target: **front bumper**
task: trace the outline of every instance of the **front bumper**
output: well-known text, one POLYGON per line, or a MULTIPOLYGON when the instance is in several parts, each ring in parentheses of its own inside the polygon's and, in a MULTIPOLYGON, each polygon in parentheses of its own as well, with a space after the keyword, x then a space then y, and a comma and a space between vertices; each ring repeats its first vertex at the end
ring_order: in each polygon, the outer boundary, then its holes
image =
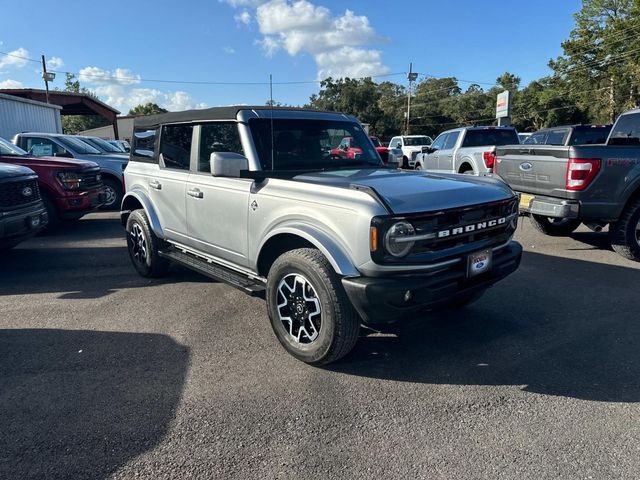
POLYGON ((366 277, 344 278, 342 282, 349 299, 360 315, 365 323, 392 323, 422 311, 436 309, 456 302, 457 299, 486 289, 515 271, 519 266, 522 254, 522 245, 512 240, 502 249, 494 253, 492 270, 470 279, 466 277, 465 262, 461 262, 456 266, 425 274, 398 275, 389 277, 366 277), (406 291, 411 291, 411 299, 406 302, 405 297, 406 291))
POLYGON ((26 239, 36 234, 45 228, 48 222, 48 216, 43 204, 40 200, 38 203, 27 207, 5 212, 0 212, 0 247, 5 247, 16 243, 26 239))
POLYGON ((101 187, 96 189, 76 192, 69 192, 64 196, 56 199, 56 206, 58 210, 60 218, 65 219, 74 219, 79 218, 85 214, 97 209, 105 203, 107 199, 105 189, 101 187))

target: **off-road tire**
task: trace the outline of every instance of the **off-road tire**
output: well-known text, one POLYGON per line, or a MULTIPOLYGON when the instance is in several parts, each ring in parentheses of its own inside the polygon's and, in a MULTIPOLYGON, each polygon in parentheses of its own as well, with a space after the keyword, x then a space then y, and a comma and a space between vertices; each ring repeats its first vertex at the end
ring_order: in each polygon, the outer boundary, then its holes
POLYGON ((126 228, 127 246, 131 261, 134 267, 141 276, 149 278, 156 278, 164 276, 167 273, 170 263, 168 259, 159 256, 159 250, 166 247, 166 243, 155 235, 151 228, 146 214, 142 208, 131 212, 127 220, 126 228), (140 240, 139 235, 144 236, 145 250, 144 258, 136 253, 140 251, 140 240))
POLYGON ((360 324, 360 318, 348 299, 339 277, 323 254, 318 250, 311 248, 303 248, 286 252, 276 259, 268 274, 266 297, 268 313, 274 333, 282 345, 292 356, 306 363, 318 366, 334 362, 349 353, 357 342, 360 324), (285 327, 278 310, 278 288, 282 279, 293 274, 301 275, 307 280, 317 295, 321 308, 321 322, 317 338, 309 344, 298 343, 285 327))
POLYGON ((109 189, 113 193, 108 197, 112 198, 112 202, 108 204, 104 204, 99 208, 102 210, 119 210, 122 202, 123 196, 123 190, 121 182, 114 179, 109 178, 105 178, 103 182, 105 189, 109 189))
POLYGON ((530 214, 530 220, 531 224, 535 229, 544 234, 550 236, 567 236, 576 230, 580 225, 582 221, 575 219, 567 219, 553 218, 540 215, 530 214))
POLYGON ((640 240, 639 233, 637 229, 640 228, 640 199, 636 199, 627 205, 623 211, 618 221, 610 224, 609 229, 609 235, 611 244, 616 253, 627 259, 640 262, 640 240))

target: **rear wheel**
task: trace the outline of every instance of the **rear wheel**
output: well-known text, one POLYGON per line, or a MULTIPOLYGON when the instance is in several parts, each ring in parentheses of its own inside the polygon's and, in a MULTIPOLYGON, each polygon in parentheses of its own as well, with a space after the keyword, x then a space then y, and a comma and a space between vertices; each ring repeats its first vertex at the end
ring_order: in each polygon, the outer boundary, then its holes
POLYGON ((109 178, 105 178, 103 181, 106 196, 106 200, 104 204, 100 207, 103 210, 112 210, 119 209, 121 204, 123 195, 123 191, 122 186, 120 182, 114 179, 109 178))
POLYGON ((627 206, 618 221, 610 224, 609 231, 610 240, 613 248, 620 255, 630 260, 640 261, 640 198, 627 206))
POLYGON ((141 276, 155 278, 163 276, 167 273, 170 263, 166 258, 159 257, 159 249, 165 246, 165 242, 157 237, 151 229, 146 213, 141 209, 132 211, 128 218, 126 227, 127 243, 129 254, 134 267, 141 276))
POLYGON ((304 248, 286 252, 276 260, 269 271, 266 296, 268 312, 275 335, 286 350, 297 359, 313 365, 324 365, 339 359, 351 351, 357 340, 360 326, 360 321, 343 288, 339 277, 322 253, 316 249, 304 248))
POLYGON ((537 230, 546 235, 553 236, 567 236, 577 229, 581 223, 581 221, 576 219, 560 218, 548 217, 541 215, 532 214, 530 217, 531 225, 537 230))

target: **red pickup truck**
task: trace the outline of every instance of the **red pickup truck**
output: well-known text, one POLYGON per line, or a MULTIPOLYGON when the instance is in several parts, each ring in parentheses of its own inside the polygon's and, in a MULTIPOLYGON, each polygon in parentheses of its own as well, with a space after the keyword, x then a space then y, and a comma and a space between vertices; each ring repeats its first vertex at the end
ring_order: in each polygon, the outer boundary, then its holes
POLYGON ((5 140, 0 137, 0 162, 25 166, 34 171, 38 176, 38 184, 41 196, 49 217, 49 227, 55 228, 61 220, 75 220, 105 204, 106 197, 98 165, 94 162, 58 157, 32 157, 20 148, 5 140))
MULTIPOLYGON (((336 148, 331 150, 331 154, 342 158, 355 159, 362 153, 362 149, 360 146, 356 145, 352 137, 345 137, 336 148)), ((377 137, 369 137, 378 153, 382 159, 384 164, 388 164, 389 151, 387 147, 383 146, 377 137)))

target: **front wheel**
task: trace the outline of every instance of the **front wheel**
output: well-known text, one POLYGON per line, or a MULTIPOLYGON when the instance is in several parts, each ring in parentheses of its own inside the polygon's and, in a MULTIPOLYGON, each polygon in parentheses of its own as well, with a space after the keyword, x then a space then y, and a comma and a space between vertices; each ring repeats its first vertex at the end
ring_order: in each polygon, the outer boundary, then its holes
POLYGON ((627 206, 624 210, 619 220, 611 224, 609 228, 609 235, 612 246, 617 253, 625 258, 635 261, 640 261, 640 198, 627 206))
POLYGON ((127 220, 126 231, 128 251, 132 262, 135 268, 140 275, 144 277, 156 278, 165 275, 168 270, 170 262, 159 255, 159 249, 164 245, 164 241, 158 238, 151 229, 146 213, 141 209, 132 211, 127 220))
POLYGON ((118 181, 110 178, 106 178, 103 182, 106 196, 106 200, 104 204, 100 207, 103 210, 110 210, 119 209, 122 202, 123 195, 123 191, 122 184, 118 181))
POLYGON ((420 163, 416 163, 415 167, 413 168, 416 170, 421 170, 423 169, 421 164, 420 163))
POLYGON ((268 275, 266 296, 268 313, 274 333, 285 349, 295 358, 312 365, 324 365, 335 361, 349 353, 357 341, 360 325, 360 321, 345 292, 339 277, 322 253, 316 249, 304 248, 286 252, 275 261, 268 275))
POLYGON ((537 230, 546 235, 553 236, 567 236, 577 229, 581 222, 582 221, 576 219, 560 218, 548 217, 541 215, 532 214, 530 217, 531 225, 537 230))

